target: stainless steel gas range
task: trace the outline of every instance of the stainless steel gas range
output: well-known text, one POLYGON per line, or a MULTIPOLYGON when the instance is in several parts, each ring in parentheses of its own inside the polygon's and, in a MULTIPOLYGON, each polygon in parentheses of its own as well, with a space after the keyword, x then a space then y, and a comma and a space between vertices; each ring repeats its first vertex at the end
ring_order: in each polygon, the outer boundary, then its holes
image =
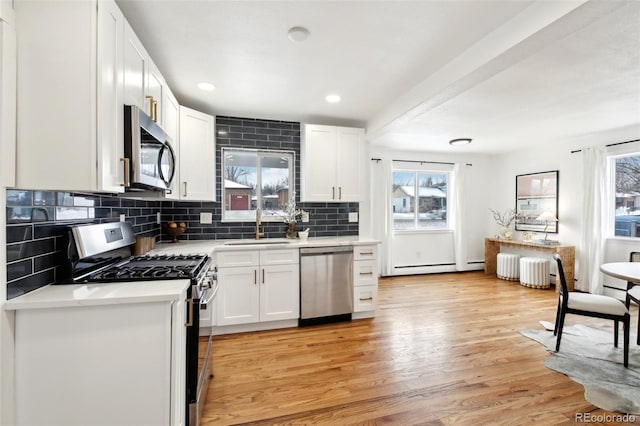
POLYGON ((68 253, 69 275, 62 283, 106 283, 182 279, 191 280, 186 299, 188 317, 185 323, 186 331, 186 374, 185 387, 186 409, 186 425, 193 426, 199 424, 209 382, 212 375, 211 357, 212 343, 211 333, 200 337, 200 311, 212 303, 217 292, 217 282, 210 267, 211 261, 208 255, 204 254, 181 255, 131 256, 131 247, 135 242, 135 236, 131 225, 125 222, 70 227, 68 253))

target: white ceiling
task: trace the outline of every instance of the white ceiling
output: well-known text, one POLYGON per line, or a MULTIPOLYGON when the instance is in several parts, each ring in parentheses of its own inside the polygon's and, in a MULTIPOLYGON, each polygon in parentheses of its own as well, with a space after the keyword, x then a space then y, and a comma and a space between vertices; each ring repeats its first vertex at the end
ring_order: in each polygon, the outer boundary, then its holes
POLYGON ((369 140, 378 145, 410 150, 451 151, 448 140, 461 137, 473 137, 473 144, 454 149, 463 152, 499 153, 556 140, 572 140, 586 134, 625 128, 638 135, 640 131, 640 1, 548 1, 490 0, 374 1, 270 1, 116 0, 181 104, 213 114, 316 123, 366 126, 369 140), (293 26, 304 26, 312 33, 306 43, 289 42, 286 31, 293 26), (195 85, 203 80, 216 84, 214 92, 201 92, 195 85), (343 98, 339 104, 326 104, 324 96, 336 92, 343 98))

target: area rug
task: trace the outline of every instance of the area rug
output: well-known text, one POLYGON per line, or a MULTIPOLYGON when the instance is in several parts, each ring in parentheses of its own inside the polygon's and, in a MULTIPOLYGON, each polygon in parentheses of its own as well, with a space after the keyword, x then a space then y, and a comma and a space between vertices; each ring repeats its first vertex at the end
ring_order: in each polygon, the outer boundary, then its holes
POLYGON ((623 368, 622 329, 619 334, 619 348, 613 347, 613 324, 605 328, 584 325, 564 326, 559 353, 555 352, 556 338, 553 334, 553 323, 541 322, 544 329, 535 330, 531 329, 519 332, 524 336, 543 344, 552 355, 543 362, 546 367, 565 374, 573 380, 583 385, 585 389, 585 399, 597 407, 609 411, 630 414, 640 414, 640 348, 635 343, 635 332, 630 336, 629 359, 629 368, 623 368))

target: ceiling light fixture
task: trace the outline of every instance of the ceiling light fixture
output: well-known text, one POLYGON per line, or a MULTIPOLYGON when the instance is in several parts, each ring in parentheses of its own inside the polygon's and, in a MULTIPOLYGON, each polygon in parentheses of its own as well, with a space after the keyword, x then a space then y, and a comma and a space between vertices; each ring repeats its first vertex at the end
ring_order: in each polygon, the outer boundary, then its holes
POLYGON ((339 95, 335 94, 330 94, 325 97, 325 100, 330 103, 337 103, 341 101, 341 97, 339 95))
POLYGON ((297 26, 293 27, 288 30, 288 39, 294 42, 302 42, 306 41, 310 34, 309 30, 303 27, 297 26))
POLYGON ((211 83, 205 82, 201 82, 197 84, 197 86, 198 88, 204 91, 211 91, 215 90, 215 85, 211 83))
POLYGON ((453 139, 449 141, 449 144, 453 146, 457 146, 470 144, 472 140, 471 138, 459 138, 457 139, 453 139))

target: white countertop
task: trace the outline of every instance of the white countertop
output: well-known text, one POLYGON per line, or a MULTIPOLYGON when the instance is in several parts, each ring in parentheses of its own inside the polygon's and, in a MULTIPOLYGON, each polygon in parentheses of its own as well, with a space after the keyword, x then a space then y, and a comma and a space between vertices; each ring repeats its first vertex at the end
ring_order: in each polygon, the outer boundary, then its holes
POLYGON ((209 254, 211 257, 215 251, 228 251, 251 250, 269 248, 278 249, 316 247, 380 244, 380 240, 356 236, 342 236, 340 237, 322 237, 308 238, 307 240, 278 238, 274 239, 248 240, 186 240, 175 243, 162 243, 148 253, 153 255, 162 254, 209 254), (282 244, 272 244, 275 241, 282 244), (237 244, 238 242, 246 243, 248 244, 237 244))
POLYGON ((48 285, 5 302, 3 306, 5 310, 37 309, 71 307, 90 306, 116 304, 141 303, 171 301, 178 300, 182 292, 189 285, 190 281, 185 279, 179 280, 166 280, 135 282, 111 283, 68 284, 48 285))
MULTIPOLYGON (((36 309, 101 305, 112 304, 156 302, 177 300, 184 289, 189 284, 189 280, 160 280, 154 281, 116 283, 62 284, 48 285, 5 302, 3 306, 5 310, 36 309)), ((379 244, 377 240, 355 236, 346 236, 342 237, 324 237, 310 238, 306 240, 295 239, 231 240, 187 240, 176 243, 162 243, 148 253, 153 255, 164 254, 207 254, 211 256, 217 251, 257 250, 266 248, 281 249, 312 247, 379 244), (229 245, 228 242, 240 242, 251 243, 229 245), (273 245, 273 241, 280 243, 273 245)))

